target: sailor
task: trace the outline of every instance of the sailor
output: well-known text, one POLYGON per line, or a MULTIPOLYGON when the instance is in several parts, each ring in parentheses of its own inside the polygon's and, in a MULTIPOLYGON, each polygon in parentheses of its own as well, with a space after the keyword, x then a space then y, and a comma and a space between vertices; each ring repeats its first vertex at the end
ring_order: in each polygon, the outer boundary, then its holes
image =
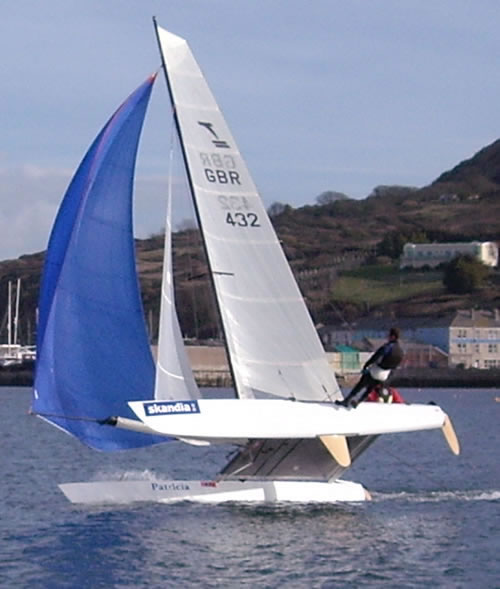
POLYGON ((369 392, 376 386, 385 382, 388 378, 392 370, 400 364, 403 358, 403 351, 399 343, 399 339, 400 333, 398 327, 392 327, 389 331, 388 341, 379 348, 376 351, 367 361, 363 367, 361 378, 344 400, 335 403, 346 407, 350 406, 355 407, 368 396, 369 392), (364 388, 365 390, 357 401, 353 397, 364 388))

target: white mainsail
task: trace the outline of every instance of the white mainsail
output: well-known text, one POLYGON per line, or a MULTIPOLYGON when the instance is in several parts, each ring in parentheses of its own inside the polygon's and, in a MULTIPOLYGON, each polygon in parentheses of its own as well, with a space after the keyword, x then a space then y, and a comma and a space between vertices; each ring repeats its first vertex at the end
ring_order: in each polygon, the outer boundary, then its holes
POLYGON ((240 398, 251 398, 268 395, 299 400, 331 400, 340 397, 339 389, 303 299, 250 174, 219 108, 185 40, 157 26, 159 43, 190 180, 191 186, 218 301, 237 393, 240 398))

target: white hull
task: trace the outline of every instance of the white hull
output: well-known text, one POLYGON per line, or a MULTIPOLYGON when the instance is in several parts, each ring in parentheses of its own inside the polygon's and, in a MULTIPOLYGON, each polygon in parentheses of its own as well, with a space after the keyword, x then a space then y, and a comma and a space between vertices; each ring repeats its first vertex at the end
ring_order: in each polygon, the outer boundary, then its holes
POLYGON ((359 502, 371 499, 369 494, 361 484, 339 480, 328 483, 324 482, 274 481, 188 481, 163 480, 141 481, 103 481, 62 484, 58 486, 70 502, 80 504, 89 504, 149 502, 169 503, 183 501, 189 501, 205 503, 234 502, 251 502, 262 503, 285 502, 329 503, 344 502, 359 502))
POLYGON ((249 439, 308 438, 329 435, 375 435, 441 428, 447 416, 437 405, 362 403, 355 409, 349 409, 329 403, 309 403, 270 399, 202 399, 197 401, 149 401, 129 402, 130 406, 142 423, 152 430, 164 435, 179 438, 230 442, 249 439))

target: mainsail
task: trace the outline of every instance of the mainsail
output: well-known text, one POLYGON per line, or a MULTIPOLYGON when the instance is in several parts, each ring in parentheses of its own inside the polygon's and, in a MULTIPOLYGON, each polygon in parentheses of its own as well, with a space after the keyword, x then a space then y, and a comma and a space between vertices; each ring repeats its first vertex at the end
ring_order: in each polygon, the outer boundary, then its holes
POLYGON ((340 397, 339 389, 303 299, 250 174, 219 108, 185 40, 157 26, 158 39, 187 169, 217 297, 237 394, 241 399, 271 396, 301 400, 331 400, 340 397))
POLYGON ((117 110, 100 132, 81 163, 66 193, 55 222, 47 251, 40 297, 36 372, 34 390, 33 411, 97 449, 112 450, 152 444, 166 439, 98 425, 95 421, 112 415, 133 416, 126 402, 132 399, 153 398, 155 373, 144 317, 136 271, 132 221, 132 192, 137 147, 155 76, 150 76, 117 110))

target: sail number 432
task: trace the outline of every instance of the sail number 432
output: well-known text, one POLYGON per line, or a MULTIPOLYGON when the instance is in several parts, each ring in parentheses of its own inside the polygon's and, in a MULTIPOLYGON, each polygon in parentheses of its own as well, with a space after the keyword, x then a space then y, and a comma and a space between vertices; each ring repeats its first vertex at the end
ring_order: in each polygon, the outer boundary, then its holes
POLYGON ((247 212, 249 213, 237 212, 228 212, 226 215, 226 223, 234 226, 247 227, 260 227, 258 217, 255 213, 247 212))
POLYGON ((225 220, 227 224, 237 227, 260 227, 259 218, 257 214, 249 210, 251 206, 247 198, 233 195, 234 196, 219 195, 218 199, 220 207, 225 211, 225 220))

